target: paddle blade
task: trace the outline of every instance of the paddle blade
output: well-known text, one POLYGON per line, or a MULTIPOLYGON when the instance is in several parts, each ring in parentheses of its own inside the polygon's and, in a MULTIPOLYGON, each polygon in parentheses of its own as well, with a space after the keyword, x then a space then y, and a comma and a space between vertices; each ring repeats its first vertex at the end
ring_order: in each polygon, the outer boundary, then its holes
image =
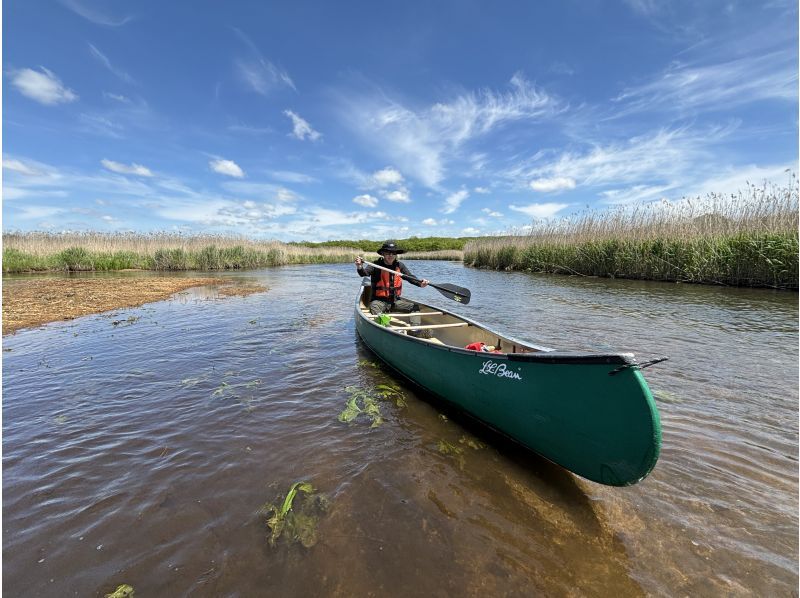
POLYGON ((437 284, 429 283, 429 285, 437 289, 441 294, 450 299, 465 305, 469 303, 471 295, 471 293, 468 289, 447 283, 437 284))

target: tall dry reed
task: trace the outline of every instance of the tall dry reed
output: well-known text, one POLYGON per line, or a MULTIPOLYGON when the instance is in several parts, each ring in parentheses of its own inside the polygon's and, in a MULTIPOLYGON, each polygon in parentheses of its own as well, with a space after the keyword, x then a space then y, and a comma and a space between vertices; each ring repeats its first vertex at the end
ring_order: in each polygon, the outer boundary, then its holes
POLYGON ((706 197, 623 206, 607 210, 587 210, 564 218, 534 221, 528 230, 498 238, 471 241, 464 247, 464 262, 472 266, 499 269, 517 269, 542 272, 748 286, 762 286, 797 289, 798 285, 798 189, 796 176, 792 174, 790 184, 783 186, 766 183, 760 186, 750 184, 745 190, 732 195, 710 194, 706 197))

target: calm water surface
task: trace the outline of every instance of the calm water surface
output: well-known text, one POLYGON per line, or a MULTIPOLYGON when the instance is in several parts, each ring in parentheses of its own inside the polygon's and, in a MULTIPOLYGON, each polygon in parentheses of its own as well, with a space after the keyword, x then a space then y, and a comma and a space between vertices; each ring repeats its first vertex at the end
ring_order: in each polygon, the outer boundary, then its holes
POLYGON ((228 596, 281 595, 386 596, 674 595, 797 596, 798 575, 798 298, 791 293, 476 271, 448 262, 411 262, 412 271, 431 280, 470 287, 473 303, 459 307, 431 289, 409 288, 410 297, 447 307, 511 335, 558 349, 630 350, 642 359, 669 354, 671 360, 645 371, 662 414, 663 453, 652 475, 633 488, 613 489, 588 482, 493 436, 438 405, 382 367, 355 335, 352 311, 359 280, 351 265, 288 267, 234 275, 268 285, 266 294, 217 299, 211 289, 194 290, 167 301, 23 331, 3 339, 3 589, 11 596, 98 596, 127 582, 142 596, 228 596), (308 480, 331 500, 311 549, 281 540, 271 548, 261 506, 284 496, 291 483, 308 480), (338 421, 353 386, 368 390, 388 382, 400 384, 407 404, 381 403, 384 423, 374 428, 364 416, 347 425, 338 421), (460 456, 439 452, 440 440, 462 448, 460 456))

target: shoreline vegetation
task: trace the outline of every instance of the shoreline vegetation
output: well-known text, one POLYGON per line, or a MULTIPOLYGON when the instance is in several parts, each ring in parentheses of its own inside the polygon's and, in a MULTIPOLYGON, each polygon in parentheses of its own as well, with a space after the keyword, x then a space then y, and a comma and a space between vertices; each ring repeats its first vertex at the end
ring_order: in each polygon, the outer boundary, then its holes
MULTIPOLYGON (((466 265, 478 268, 589 276, 798 290, 798 180, 794 173, 786 187, 768 183, 758 186, 749 184, 745 190, 733 195, 710 194, 702 198, 623 205, 605 210, 587 210, 562 218, 533 221, 532 225, 508 235, 488 237, 412 237, 398 241, 408 251, 403 259, 461 260, 466 265)), ((351 262, 357 254, 369 258, 379 247, 382 241, 338 240, 319 243, 262 241, 234 235, 185 235, 169 233, 98 233, 7 232, 3 234, 3 273, 114 271, 126 270, 187 271, 240 270, 294 264, 351 262)))
POLYGON ((706 197, 621 206, 615 209, 599 211, 589 210, 560 219, 535 221, 525 234, 473 240, 464 246, 464 263, 471 267, 571 275, 798 290, 798 180, 792 173, 790 183, 783 187, 768 183, 758 186, 750 184, 745 190, 732 195, 710 194, 706 197))

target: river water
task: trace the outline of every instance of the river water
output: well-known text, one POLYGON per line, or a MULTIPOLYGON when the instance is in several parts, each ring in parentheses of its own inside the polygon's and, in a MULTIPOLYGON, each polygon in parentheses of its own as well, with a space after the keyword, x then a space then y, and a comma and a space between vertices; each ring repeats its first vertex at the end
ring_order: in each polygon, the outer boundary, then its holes
POLYGON ((456 311, 512 336, 560 349, 629 350, 642 360, 667 354, 671 359, 644 371, 663 418, 663 452, 652 474, 637 486, 615 489, 585 481, 495 436, 448 410, 380 366, 354 333, 353 307, 359 281, 351 265, 299 266, 229 275, 267 285, 267 293, 219 299, 212 289, 196 289, 166 301, 22 331, 3 339, 3 589, 11 596, 100 596, 128 583, 142 596, 532 596, 796 596, 798 584, 798 297, 795 293, 479 271, 448 262, 410 262, 414 274, 471 288, 473 300, 467 307, 450 302, 432 289, 409 288, 407 296, 456 311), (272 547, 262 504, 279 502, 297 481, 308 481, 328 502, 317 509, 316 544, 308 548, 281 535, 272 547), (405 402, 381 401, 382 424, 373 426, 364 413, 348 424, 337 420, 354 388, 370 393, 381 385, 399 386, 405 402))

